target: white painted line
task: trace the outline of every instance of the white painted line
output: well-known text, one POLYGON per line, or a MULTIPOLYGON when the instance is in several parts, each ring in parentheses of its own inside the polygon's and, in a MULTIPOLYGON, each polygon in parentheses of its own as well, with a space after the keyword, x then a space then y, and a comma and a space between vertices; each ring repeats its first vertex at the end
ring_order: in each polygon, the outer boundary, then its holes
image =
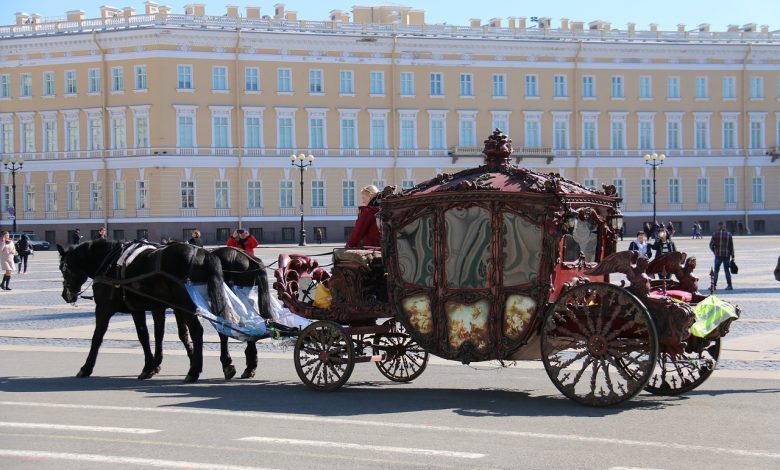
POLYGON ((94 432, 107 433, 142 434, 149 434, 161 432, 159 430, 154 429, 132 428, 108 427, 98 426, 64 425, 59 424, 41 423, 4 422, 3 422, 0 422, 0 428, 15 428, 40 429, 66 431, 94 432))
POLYGON ((259 442, 273 444, 284 444, 316 447, 345 449, 366 451, 365 450, 381 452, 399 453, 457 458, 470 459, 484 458, 486 454, 426 449, 386 446, 368 445, 352 443, 334 442, 307 440, 266 437, 251 436, 237 439, 240 441, 246 441, 259 442))
POLYGON ((569 434, 556 434, 458 427, 372 421, 297 415, 278 413, 185 408, 181 407, 152 408, 121 406, 23 402, 11 401, 0 401, 0 406, 20 406, 61 409, 104 410, 104 411, 161 413, 203 415, 237 418, 266 419, 295 422, 325 423, 348 426, 360 426, 425 431, 485 435, 508 437, 530 438, 603 444, 610 446, 616 445, 679 450, 686 452, 698 452, 755 457, 774 459, 780 459, 780 454, 766 451, 681 444, 674 442, 646 441, 584 436, 569 434))
POLYGON ((121 465, 130 465, 151 468, 158 468, 210 470, 271 470, 266 468, 192 462, 187 462, 155 459, 87 454, 35 451, 0 449, 0 456, 4 457, 49 460, 60 460, 121 465))

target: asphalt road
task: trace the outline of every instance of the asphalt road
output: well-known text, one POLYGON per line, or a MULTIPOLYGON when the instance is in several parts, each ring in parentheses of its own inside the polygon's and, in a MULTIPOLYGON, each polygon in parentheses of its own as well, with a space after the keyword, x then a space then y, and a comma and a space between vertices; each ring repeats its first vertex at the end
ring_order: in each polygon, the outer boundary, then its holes
MULTIPOLYGON (((525 362, 504 370, 491 363, 469 367, 435 359, 415 383, 399 385, 386 381, 370 363, 357 365, 348 385, 335 393, 315 393, 301 385, 293 366, 291 350, 278 342, 263 342, 257 378, 246 381, 223 381, 213 333, 209 333, 204 372, 198 385, 181 384, 188 365, 169 319, 163 373, 148 381, 137 380, 143 362, 129 317, 121 314, 113 320, 92 378, 73 378, 85 357, 93 325, 92 304, 85 300, 75 307, 63 303, 55 252, 37 253, 31 262, 29 274, 12 278, 13 291, 0 293, 0 460, 2 468, 68 469, 113 468, 242 468, 315 469, 409 468, 692 469, 776 468, 780 467, 780 284, 772 278, 780 237, 737 238, 736 243, 740 273, 734 280, 735 291, 719 293, 743 307, 743 315, 724 340, 720 368, 699 388, 683 396, 663 398, 644 393, 617 408, 591 409, 566 400, 553 386, 539 362, 525 362)), ((705 240, 678 239, 678 248, 699 257, 698 275, 704 289, 710 262, 705 240)), ((257 252, 270 262, 280 252, 299 252, 298 247, 273 247, 257 252)), ((241 365, 241 343, 233 343, 234 359, 241 365)), ((327 252, 331 247, 315 246, 302 249, 309 253, 327 252)))

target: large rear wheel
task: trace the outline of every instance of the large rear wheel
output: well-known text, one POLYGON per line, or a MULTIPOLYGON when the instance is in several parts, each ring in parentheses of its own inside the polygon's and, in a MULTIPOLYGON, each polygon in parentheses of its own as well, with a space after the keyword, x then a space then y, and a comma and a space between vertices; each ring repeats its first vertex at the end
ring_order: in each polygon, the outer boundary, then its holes
POLYGON ((694 389, 706 381, 715 369, 720 353, 720 338, 709 340, 691 336, 688 340, 688 346, 683 354, 672 354, 661 352, 658 357, 657 366, 648 384, 645 388, 648 392, 658 395, 670 396, 683 394, 694 389))
POLYGON ((541 335, 542 360, 549 376, 557 388, 567 397, 582 404, 599 407, 616 405, 634 397, 646 386, 652 375, 658 352, 657 334, 652 319, 644 305, 631 293, 615 285, 603 283, 589 283, 566 290, 545 315, 541 335))
POLYGON ((305 328, 297 340, 294 351, 294 358, 296 371, 302 382, 310 388, 317 391, 332 391, 341 387, 349 378, 353 370, 355 356, 353 343, 350 337, 340 325, 331 321, 317 321, 305 328))
POLYGON ((388 379, 398 382, 411 382, 420 376, 426 368, 428 360, 428 354, 406 331, 401 324, 392 319, 387 321, 391 326, 390 333, 375 334, 373 341, 373 355, 385 354, 385 360, 375 363, 380 372, 388 379))

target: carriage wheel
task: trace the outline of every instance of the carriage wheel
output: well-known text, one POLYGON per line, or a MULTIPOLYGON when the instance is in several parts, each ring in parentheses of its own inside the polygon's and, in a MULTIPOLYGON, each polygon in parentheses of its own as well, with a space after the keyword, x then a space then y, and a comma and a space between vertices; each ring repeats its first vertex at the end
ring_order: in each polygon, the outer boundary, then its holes
POLYGON ((305 328, 297 340, 294 351, 295 368, 298 375, 304 384, 313 390, 322 391, 332 391, 341 387, 349 378, 354 367, 354 349, 351 338, 340 325, 330 321, 317 321, 305 328))
POLYGON ((549 376, 557 388, 570 399, 589 406, 612 406, 623 402, 635 396, 646 386, 652 375, 658 352, 657 335, 653 321, 644 305, 632 294, 617 286, 604 283, 590 283, 567 290, 548 311, 545 316, 541 333, 542 360, 549 376))
POLYGON ((375 363, 380 372, 387 378, 396 382, 411 382, 420 376, 426 368, 428 360, 428 353, 408 334, 401 324, 392 319, 387 321, 392 325, 391 333, 378 334, 373 337, 373 354, 377 355, 385 353, 386 357, 384 361, 375 363))
POLYGON ((667 396, 679 395, 694 389, 706 381, 715 369, 720 353, 720 338, 710 340, 691 337, 689 341, 689 346, 696 346, 696 342, 703 346, 696 351, 677 354, 660 353, 655 371, 648 384, 645 388, 648 392, 658 395, 667 396))

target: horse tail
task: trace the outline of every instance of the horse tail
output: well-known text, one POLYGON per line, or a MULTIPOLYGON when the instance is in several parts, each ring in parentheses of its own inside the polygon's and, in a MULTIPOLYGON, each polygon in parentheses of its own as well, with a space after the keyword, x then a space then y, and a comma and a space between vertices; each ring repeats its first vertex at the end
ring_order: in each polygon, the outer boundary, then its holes
POLYGON ((215 314, 223 317, 226 311, 227 301, 224 296, 223 287, 224 287, 222 269, 221 263, 218 257, 209 252, 205 252, 204 267, 206 268, 208 291, 212 308, 215 314))
POLYGON ((256 283, 258 291, 258 307, 260 315, 264 318, 268 319, 272 318, 271 311, 270 294, 271 296, 268 280, 268 276, 263 262, 258 259, 258 269, 256 277, 256 283))

